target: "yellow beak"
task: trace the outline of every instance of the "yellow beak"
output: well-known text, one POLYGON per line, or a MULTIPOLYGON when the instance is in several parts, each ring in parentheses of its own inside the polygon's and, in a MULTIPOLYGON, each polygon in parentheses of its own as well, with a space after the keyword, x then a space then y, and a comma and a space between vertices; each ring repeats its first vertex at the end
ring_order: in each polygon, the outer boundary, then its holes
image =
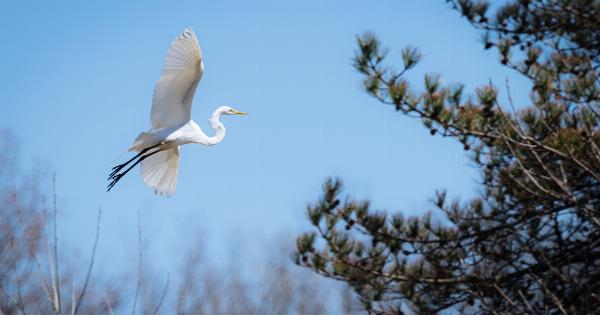
POLYGON ((242 112, 235 110, 233 110, 235 115, 246 115, 249 113, 245 112, 242 112))

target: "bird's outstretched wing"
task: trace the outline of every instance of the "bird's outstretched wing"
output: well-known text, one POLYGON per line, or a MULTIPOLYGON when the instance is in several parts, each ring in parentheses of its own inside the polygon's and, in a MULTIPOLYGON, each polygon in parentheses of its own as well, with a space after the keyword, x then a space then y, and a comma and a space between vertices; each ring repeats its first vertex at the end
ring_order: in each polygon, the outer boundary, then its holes
POLYGON ((177 148, 170 149, 153 154, 141 162, 141 172, 144 182, 153 189, 154 189, 155 193, 168 196, 175 193, 179 168, 179 149, 177 148))
POLYGON ((171 44, 165 59, 161 76, 154 89, 151 114, 152 127, 155 129, 165 127, 173 127, 185 123, 191 119, 191 110, 192 100, 197 86, 203 73, 204 67, 202 60, 202 55, 197 38, 191 28, 186 28, 178 37, 173 40, 171 44))

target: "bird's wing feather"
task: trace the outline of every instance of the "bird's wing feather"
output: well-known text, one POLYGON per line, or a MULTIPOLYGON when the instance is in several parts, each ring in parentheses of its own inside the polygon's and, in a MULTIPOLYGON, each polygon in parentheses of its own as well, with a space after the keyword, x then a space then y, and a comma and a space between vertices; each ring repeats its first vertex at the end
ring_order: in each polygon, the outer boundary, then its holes
POLYGON ((185 123, 191 119, 191 107, 194 94, 197 86, 202 76, 204 67, 202 60, 202 54, 196 37, 194 33, 190 28, 186 28, 178 37, 173 40, 171 44, 165 59, 161 76, 154 89, 151 114, 152 127, 155 129, 163 127, 170 127, 179 125, 185 123))
POLYGON ((178 146, 174 148, 159 152, 150 156, 141 162, 141 174, 145 183, 154 190, 157 194, 166 195, 171 195, 175 193, 179 168, 179 153, 178 146))

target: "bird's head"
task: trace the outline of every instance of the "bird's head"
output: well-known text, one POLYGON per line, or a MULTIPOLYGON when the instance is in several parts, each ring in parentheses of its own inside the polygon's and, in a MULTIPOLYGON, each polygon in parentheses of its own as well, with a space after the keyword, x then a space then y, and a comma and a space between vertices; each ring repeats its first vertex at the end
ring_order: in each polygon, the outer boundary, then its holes
POLYGON ((221 106, 218 111, 226 115, 245 115, 248 113, 239 111, 228 106, 221 106))

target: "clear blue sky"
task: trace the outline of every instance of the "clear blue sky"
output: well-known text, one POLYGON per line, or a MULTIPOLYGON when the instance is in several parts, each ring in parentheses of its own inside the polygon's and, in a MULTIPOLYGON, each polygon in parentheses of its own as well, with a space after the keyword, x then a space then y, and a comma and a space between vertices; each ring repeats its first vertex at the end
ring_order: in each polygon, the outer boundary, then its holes
POLYGON ((215 248, 239 238, 268 240, 284 234, 295 234, 307 228, 304 205, 319 196, 321 183, 326 176, 341 176, 352 195, 372 199, 374 206, 416 215, 432 208, 428 201, 436 189, 448 188, 451 195, 465 198, 477 192, 477 171, 471 167, 461 146, 455 141, 430 136, 419 121, 402 116, 374 100, 361 90, 361 77, 351 66, 356 34, 372 29, 391 50, 391 61, 399 62, 399 50, 406 45, 420 46, 426 58, 408 77, 420 86, 424 72, 441 72, 446 82, 465 82, 469 92, 491 80, 502 85, 509 76, 516 99, 526 99, 526 84, 498 64, 495 52, 483 52, 478 32, 442 1, 229 1, 108 1, 85 1, 3 1, 0 5, 0 125, 13 130, 20 144, 23 167, 42 161, 43 167, 57 173, 62 239, 87 254, 92 239, 96 208, 102 206, 104 214, 99 252, 100 264, 129 263, 135 256, 137 210, 141 210, 148 251, 168 270, 171 259, 200 229, 209 235, 209 246, 215 248), (193 117, 205 130, 207 119, 216 106, 227 104, 251 114, 244 117, 224 117, 228 133, 224 141, 215 147, 187 146, 182 149, 178 191, 171 199, 155 195, 144 185, 136 169, 109 193, 105 193, 106 179, 115 158, 127 148, 139 132, 148 129, 151 98, 169 42, 188 25, 194 29, 202 46, 206 69, 194 99, 193 117))

